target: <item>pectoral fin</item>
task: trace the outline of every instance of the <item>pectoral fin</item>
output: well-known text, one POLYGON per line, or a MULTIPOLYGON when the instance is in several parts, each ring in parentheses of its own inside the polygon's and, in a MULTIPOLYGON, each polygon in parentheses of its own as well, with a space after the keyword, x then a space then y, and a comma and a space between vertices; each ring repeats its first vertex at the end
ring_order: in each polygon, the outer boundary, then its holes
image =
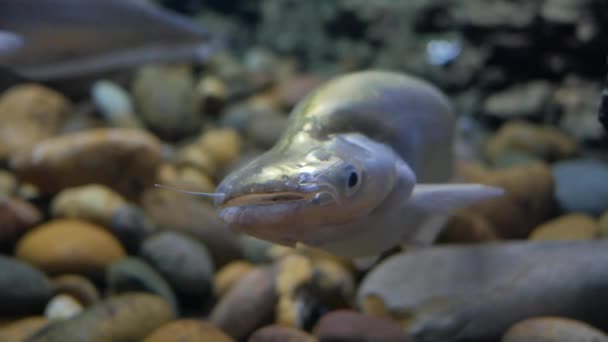
POLYGON ((458 210, 472 205, 484 200, 500 196, 504 194, 504 190, 500 188, 479 184, 469 184, 465 183, 459 184, 451 184, 417 184, 414 188, 407 205, 412 206, 425 212, 430 213, 449 215, 458 210))

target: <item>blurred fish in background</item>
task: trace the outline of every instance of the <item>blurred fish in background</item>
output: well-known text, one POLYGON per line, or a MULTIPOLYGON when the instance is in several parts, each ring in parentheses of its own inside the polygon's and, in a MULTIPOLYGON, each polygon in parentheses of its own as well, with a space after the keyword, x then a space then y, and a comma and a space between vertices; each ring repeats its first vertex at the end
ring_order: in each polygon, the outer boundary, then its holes
POLYGON ((8 70, 9 78, 4 71, 0 76, 1 83, 9 82, 16 74, 27 79, 41 82, 63 80, 98 75, 146 63, 179 62, 204 62, 218 44, 206 29, 188 18, 161 8, 149 1, 141 0, 0 0, 0 67, 8 70))

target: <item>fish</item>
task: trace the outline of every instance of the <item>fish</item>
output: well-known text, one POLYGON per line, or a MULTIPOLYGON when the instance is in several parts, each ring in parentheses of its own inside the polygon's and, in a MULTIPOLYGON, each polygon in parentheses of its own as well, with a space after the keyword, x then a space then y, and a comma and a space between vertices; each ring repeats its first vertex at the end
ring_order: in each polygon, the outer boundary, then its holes
POLYGON ((11 70, 26 79, 41 82, 74 78, 126 68, 146 63, 175 62, 203 62, 221 45, 221 41, 198 23, 186 17, 161 8, 148 1, 136 0, 0 0, 0 68, 11 70))
POLYGON ((286 129, 273 147, 248 163, 230 172, 220 183, 213 194, 199 194, 213 196, 219 217, 233 230, 288 247, 307 246, 321 249, 341 257, 362 260, 375 257, 396 246, 427 245, 435 240, 446 218, 458 210, 505 193, 503 189, 482 184, 453 182, 455 165, 454 156, 455 117, 447 97, 435 86, 422 79, 399 72, 382 70, 365 70, 337 76, 313 91, 297 104, 290 114, 286 129))

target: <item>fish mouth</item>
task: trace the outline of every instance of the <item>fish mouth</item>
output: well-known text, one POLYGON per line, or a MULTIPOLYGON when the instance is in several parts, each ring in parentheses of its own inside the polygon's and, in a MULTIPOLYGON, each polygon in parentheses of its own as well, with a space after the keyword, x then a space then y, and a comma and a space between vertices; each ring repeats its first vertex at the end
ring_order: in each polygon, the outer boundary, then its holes
POLYGON ((256 205, 271 205, 279 203, 293 203, 309 201, 315 198, 315 193, 304 193, 284 191, 279 192, 263 193, 254 193, 246 194, 231 198, 220 206, 224 208, 229 207, 234 207, 256 205))

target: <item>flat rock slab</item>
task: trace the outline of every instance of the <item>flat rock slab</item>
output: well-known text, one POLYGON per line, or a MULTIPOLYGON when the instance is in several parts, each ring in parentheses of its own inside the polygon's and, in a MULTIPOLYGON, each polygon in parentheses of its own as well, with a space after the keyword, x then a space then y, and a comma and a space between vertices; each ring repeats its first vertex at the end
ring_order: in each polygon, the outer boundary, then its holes
POLYGON ((532 317, 552 315, 577 319, 605 329, 607 324, 604 318, 608 313, 608 241, 566 242, 539 241, 535 242, 515 242, 480 245, 438 246, 396 255, 382 262, 365 277, 358 291, 358 304, 365 309, 366 303, 380 299, 387 311, 401 319, 408 333, 418 341, 471 340, 497 338, 516 322, 532 317))

